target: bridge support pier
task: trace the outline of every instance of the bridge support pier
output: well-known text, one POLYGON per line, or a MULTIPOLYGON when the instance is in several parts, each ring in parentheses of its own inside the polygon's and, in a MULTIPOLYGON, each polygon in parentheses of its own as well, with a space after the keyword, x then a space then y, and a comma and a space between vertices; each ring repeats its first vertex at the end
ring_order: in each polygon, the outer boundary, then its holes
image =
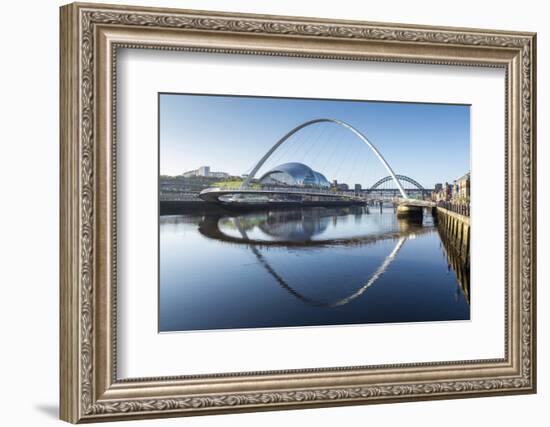
POLYGON ((397 218, 401 218, 422 219, 423 215, 423 208, 424 207, 420 206, 401 204, 397 207, 397 218))

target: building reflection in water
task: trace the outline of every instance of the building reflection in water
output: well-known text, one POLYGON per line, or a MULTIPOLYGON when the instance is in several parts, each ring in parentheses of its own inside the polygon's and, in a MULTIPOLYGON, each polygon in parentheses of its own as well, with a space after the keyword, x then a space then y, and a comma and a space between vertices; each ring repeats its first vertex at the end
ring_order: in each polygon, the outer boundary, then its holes
POLYGON ((446 256, 449 271, 452 270, 456 275, 458 283, 469 305, 470 303, 470 273, 469 262, 461 257, 451 242, 447 239, 445 234, 437 230, 441 240, 441 247, 446 256))

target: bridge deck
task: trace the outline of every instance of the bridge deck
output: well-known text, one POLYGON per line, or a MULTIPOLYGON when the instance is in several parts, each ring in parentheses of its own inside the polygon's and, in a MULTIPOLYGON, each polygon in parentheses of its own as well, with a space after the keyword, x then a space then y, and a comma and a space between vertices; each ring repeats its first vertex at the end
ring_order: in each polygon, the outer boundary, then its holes
POLYGON ((414 206, 419 206, 428 207, 435 206, 434 202, 415 199, 410 198, 406 199, 399 197, 386 197, 376 196, 376 197, 348 192, 324 190, 307 188, 238 188, 234 189, 220 188, 208 188, 202 191, 199 195, 202 200, 213 202, 220 202, 220 197, 234 195, 241 195, 245 194, 254 195, 301 195, 317 197, 327 197, 358 201, 362 202, 375 201, 385 201, 414 206))

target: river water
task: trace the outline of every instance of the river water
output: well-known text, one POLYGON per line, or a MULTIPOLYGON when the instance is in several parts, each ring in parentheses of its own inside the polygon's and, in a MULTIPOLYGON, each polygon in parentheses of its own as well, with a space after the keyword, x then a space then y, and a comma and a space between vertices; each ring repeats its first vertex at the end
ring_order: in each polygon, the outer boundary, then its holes
POLYGON ((180 215, 161 215, 160 220, 159 331, 164 332, 200 330, 403 322, 466 320, 470 318, 469 273, 440 235, 432 217, 426 211, 422 221, 398 220, 392 207, 370 208, 356 206, 340 208, 310 208, 239 213, 223 211, 212 213, 192 213, 180 215))

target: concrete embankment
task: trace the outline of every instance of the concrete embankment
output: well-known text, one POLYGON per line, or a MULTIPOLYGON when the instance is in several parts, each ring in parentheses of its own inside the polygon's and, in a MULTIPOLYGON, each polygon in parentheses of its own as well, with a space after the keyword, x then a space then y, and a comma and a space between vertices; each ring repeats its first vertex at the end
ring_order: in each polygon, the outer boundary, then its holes
POLYGON ((452 247, 461 260, 469 265, 470 241, 470 217, 456 213, 441 207, 437 207, 432 210, 438 222, 438 228, 443 236, 452 247))

